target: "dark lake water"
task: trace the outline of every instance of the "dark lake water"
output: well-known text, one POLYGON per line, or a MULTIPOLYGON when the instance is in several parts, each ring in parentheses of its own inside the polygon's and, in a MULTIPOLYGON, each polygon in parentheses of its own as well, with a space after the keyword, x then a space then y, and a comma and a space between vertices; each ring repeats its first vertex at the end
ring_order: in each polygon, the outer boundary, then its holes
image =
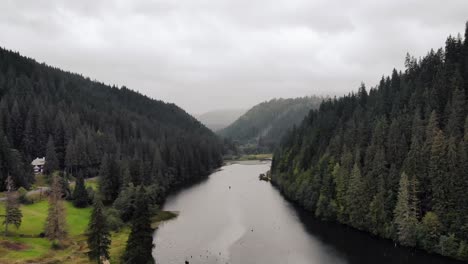
POLYGON ((270 162, 252 164, 235 164, 222 167, 220 171, 214 173, 206 180, 185 189, 169 197, 164 206, 164 210, 179 211, 180 215, 175 219, 162 224, 154 235, 155 248, 153 254, 158 264, 163 264, 204 263, 262 264, 264 263, 293 264, 334 263, 338 264, 419 263, 423 264, 448 263, 459 263, 448 259, 396 246, 390 241, 374 238, 366 234, 341 225, 321 222, 314 219, 312 213, 304 211, 283 198, 279 192, 269 183, 258 180, 258 175, 269 170, 270 162))

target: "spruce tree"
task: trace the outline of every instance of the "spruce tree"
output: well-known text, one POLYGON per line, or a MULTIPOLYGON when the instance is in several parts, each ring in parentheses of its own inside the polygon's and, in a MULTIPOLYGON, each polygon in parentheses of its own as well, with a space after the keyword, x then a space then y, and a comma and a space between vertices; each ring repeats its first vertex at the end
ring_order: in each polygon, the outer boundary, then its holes
POLYGON ((133 215, 131 232, 128 239, 125 252, 123 256, 123 262, 127 264, 139 263, 140 264, 151 264, 155 263, 152 254, 153 246, 153 240, 150 215, 148 201, 144 188, 140 186, 135 203, 135 211, 133 215))
POLYGON ((59 161, 56 154, 55 145, 53 140, 51 136, 50 136, 47 143, 46 150, 46 162, 44 168, 44 173, 48 175, 52 174, 55 171, 59 169, 59 161))
POLYGON ((72 197, 74 206, 79 208, 83 208, 87 206, 88 206, 89 196, 87 191, 85 185, 83 177, 80 172, 80 175, 76 178, 76 182, 74 190, 72 197))
POLYGON ((45 233, 46 237, 50 240, 58 240, 59 242, 65 238, 66 238, 67 234, 66 228, 65 209, 62 198, 62 188, 59 177, 57 175, 53 175, 51 188, 49 196, 49 202, 48 215, 46 221, 45 229, 45 233))
POLYGON ((407 174, 404 171, 401 176, 398 195, 397 203, 394 212, 394 221, 396 225, 397 229, 398 240, 402 245, 409 246, 416 246, 416 231, 418 220, 417 207, 418 209, 418 202, 416 194, 416 186, 417 184, 414 179, 409 178, 407 174))
POLYGON ((17 228, 19 228, 21 224, 23 215, 19 207, 18 194, 14 190, 13 182, 10 176, 8 176, 6 185, 7 185, 6 203, 5 208, 5 218, 3 224, 4 222, 5 228, 5 236, 9 235, 8 234, 8 227, 11 223, 12 224, 17 228))
MULTIPOLYGON (((431 183, 431 189, 433 194, 432 205, 433 203, 433 208, 437 215, 444 216, 448 213, 449 208, 449 204, 448 195, 451 190, 450 185, 450 179, 447 178, 448 167, 447 164, 447 146, 445 138, 443 133, 440 129, 436 129, 432 143, 430 157, 429 172, 429 176, 431 183)), ((445 225, 448 223, 442 219, 442 223, 445 225)))
POLYGON ((90 260, 94 261, 100 264, 109 259, 109 249, 111 242, 111 237, 107 223, 107 220, 104 214, 104 207, 100 198, 97 194, 94 199, 93 208, 91 215, 90 221, 88 226, 87 239, 87 243, 90 251, 88 253, 90 260))
POLYGON ((102 159, 99 174, 99 192, 101 193, 103 202, 106 206, 107 205, 111 204, 117 197, 119 193, 120 187, 119 171, 116 167, 116 163, 109 155, 105 154, 102 159))
POLYGON ((369 203, 366 200, 365 188, 365 184, 361 174, 361 171, 358 164, 355 162, 352 172, 350 180, 349 185, 347 196, 347 200, 346 204, 348 205, 347 210, 349 217, 349 221, 351 225, 359 229, 364 228, 365 224, 367 209, 364 205, 369 203))

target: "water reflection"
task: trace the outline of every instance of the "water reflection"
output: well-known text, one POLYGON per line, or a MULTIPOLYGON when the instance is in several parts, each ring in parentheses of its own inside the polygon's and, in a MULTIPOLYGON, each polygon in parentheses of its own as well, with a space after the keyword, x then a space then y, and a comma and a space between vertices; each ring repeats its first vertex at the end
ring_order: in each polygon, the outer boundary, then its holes
POLYGON ((165 210, 179 211, 180 215, 176 219, 163 224, 155 233, 154 238, 156 246, 154 252, 157 263, 165 264, 178 263, 235 263, 241 264, 258 263, 291 263, 295 264, 326 263, 360 263, 456 263, 448 260, 403 248, 396 247, 389 241, 376 239, 341 225, 320 222, 314 219, 311 213, 298 208, 283 198, 277 190, 268 183, 258 180, 258 175, 268 170, 269 162, 252 165, 244 165, 236 164, 223 167, 221 171, 213 173, 208 180, 199 183, 169 197, 164 207, 165 210))

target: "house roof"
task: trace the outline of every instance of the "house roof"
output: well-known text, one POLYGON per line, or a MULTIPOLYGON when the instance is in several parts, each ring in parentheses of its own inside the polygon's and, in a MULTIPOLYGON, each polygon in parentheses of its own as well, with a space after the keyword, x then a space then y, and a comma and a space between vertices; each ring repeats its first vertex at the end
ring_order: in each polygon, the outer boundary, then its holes
POLYGON ((36 166, 40 166, 45 164, 45 157, 41 158, 38 158, 34 159, 31 163, 31 165, 36 166))

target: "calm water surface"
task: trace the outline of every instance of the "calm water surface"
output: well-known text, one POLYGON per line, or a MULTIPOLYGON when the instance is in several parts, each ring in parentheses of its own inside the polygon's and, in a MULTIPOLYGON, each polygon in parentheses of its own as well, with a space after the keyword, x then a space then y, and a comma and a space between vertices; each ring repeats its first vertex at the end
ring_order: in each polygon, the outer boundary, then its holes
POLYGON ((269 170, 270 163, 265 162, 252 165, 236 164, 225 166, 219 171, 214 173, 206 180, 169 197, 164 206, 164 210, 179 211, 180 215, 175 219, 161 225, 154 235, 155 248, 153 254, 158 264, 163 264, 204 263, 262 264, 264 263, 293 264, 334 263, 338 264, 415 263, 433 264, 438 263, 460 263, 418 251, 397 247, 390 241, 373 238, 368 235, 337 224, 325 223, 315 220, 311 213, 300 209, 284 199, 278 191, 269 183, 258 180, 258 175, 269 170))

